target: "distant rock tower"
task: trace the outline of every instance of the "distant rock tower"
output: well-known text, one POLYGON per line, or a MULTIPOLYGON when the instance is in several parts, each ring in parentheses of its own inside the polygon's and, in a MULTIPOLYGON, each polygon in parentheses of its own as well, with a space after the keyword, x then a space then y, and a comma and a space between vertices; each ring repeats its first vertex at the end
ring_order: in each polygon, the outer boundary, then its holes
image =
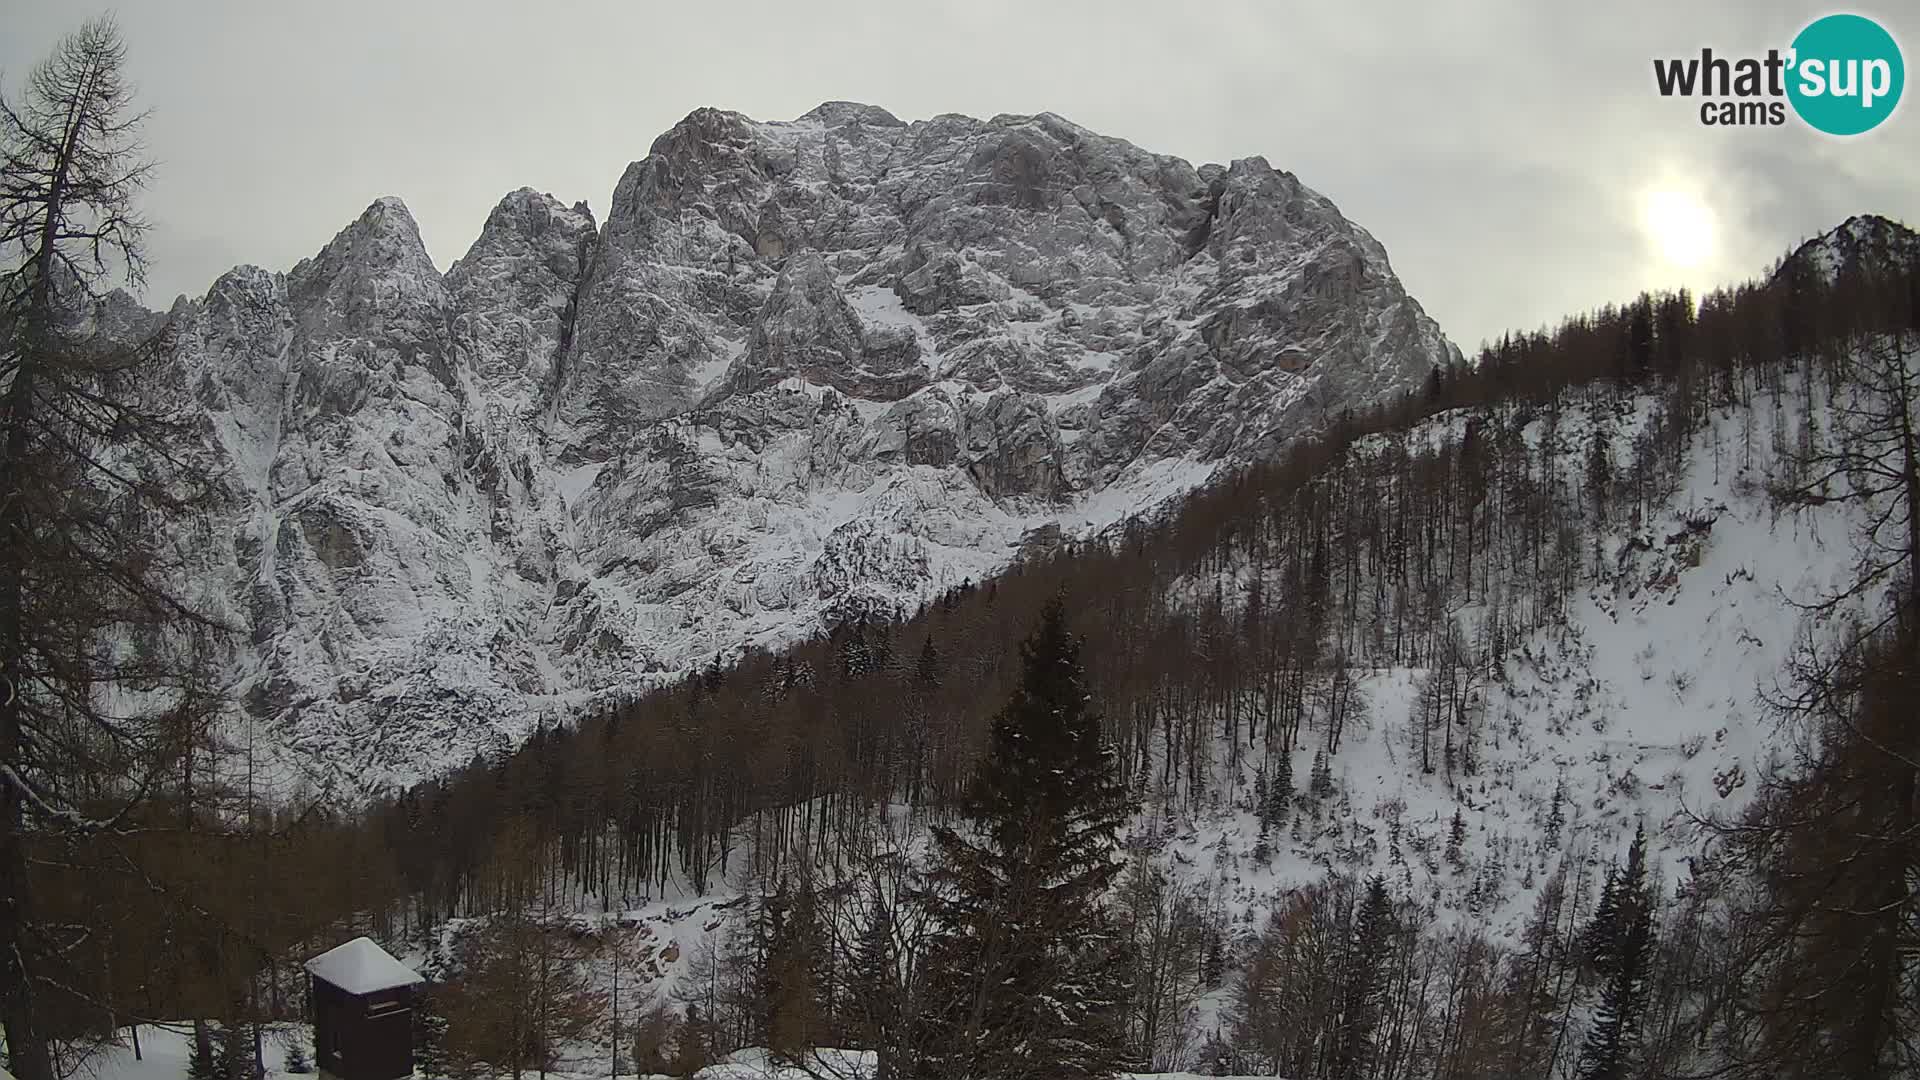
POLYGON ((334 1080, 400 1080, 412 1075, 414 1068, 414 987, 425 980, 365 936, 338 946, 308 961, 317 1068, 322 1077, 334 1080))

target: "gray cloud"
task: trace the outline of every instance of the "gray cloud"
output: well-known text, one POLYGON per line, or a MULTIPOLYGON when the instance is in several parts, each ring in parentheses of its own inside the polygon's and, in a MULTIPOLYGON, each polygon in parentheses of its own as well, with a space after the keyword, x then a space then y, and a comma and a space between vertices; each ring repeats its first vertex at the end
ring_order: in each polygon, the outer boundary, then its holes
MULTIPOLYGON (((1234 0, 1199 6, 1114 0, 735 3, 728 4, 345 1, 307 5, 129 0, 118 8, 151 121, 146 135, 163 167, 145 205, 155 222, 148 303, 161 307, 243 261, 283 269, 313 252, 380 194, 405 198, 442 268, 464 252, 500 195, 525 184, 592 204, 599 215, 622 168, 690 109, 714 104, 764 119, 789 119, 830 98, 876 102, 904 118, 1052 110, 1088 127, 1201 163, 1259 154, 1323 192, 1384 242, 1409 289, 1463 346, 1656 286, 1715 284, 1757 274, 1789 244, 1865 210, 1920 223, 1920 122, 1910 101, 1888 126, 1856 141, 1829 140, 1799 127, 1718 130, 1699 126, 1692 106, 1654 93, 1650 59, 1712 47, 1738 54, 1782 45, 1826 5, 1783 2, 1556 4, 1471 0, 1354 5, 1234 0), (1714 210, 1721 239, 1712 259, 1686 274, 1665 265, 1639 225, 1639 202, 1651 185, 1686 188, 1714 210)), ((2 0, 0 62, 9 88, 87 9, 66 3, 2 0)), ((1865 8, 1907 42, 1913 63, 1920 24, 1909 12, 1865 8)))

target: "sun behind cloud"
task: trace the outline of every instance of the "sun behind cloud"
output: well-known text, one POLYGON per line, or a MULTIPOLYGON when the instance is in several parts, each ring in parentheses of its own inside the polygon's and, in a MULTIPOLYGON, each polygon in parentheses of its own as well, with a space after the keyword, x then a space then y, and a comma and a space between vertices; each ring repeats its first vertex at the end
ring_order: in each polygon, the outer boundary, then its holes
POLYGON ((1713 211, 1698 197, 1676 187, 1652 187, 1643 192, 1640 201, 1640 226, 1647 240, 1669 267, 1684 270, 1697 270, 1713 258, 1716 246, 1717 225, 1713 211))

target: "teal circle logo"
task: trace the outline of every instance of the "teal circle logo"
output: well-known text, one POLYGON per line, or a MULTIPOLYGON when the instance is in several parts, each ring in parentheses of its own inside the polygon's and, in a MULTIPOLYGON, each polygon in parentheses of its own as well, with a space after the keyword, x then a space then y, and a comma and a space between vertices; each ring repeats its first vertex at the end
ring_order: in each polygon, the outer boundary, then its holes
POLYGON ((1891 35, 1875 21, 1856 14, 1835 14, 1818 19, 1802 29, 1793 41, 1787 92, 1793 108, 1804 121, 1819 131, 1838 136, 1858 135, 1874 128, 1890 116, 1898 104, 1904 85, 1904 63, 1898 46, 1891 35))

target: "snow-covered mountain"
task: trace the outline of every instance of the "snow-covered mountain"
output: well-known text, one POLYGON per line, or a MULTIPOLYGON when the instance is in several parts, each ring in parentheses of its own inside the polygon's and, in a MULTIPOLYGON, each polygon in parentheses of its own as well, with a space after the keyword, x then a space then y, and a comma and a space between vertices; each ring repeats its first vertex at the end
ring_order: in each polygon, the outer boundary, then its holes
POLYGON ((1030 544, 1111 525, 1352 408, 1391 397, 1460 355, 1396 281, 1382 246, 1322 197, 1258 157, 1197 168, 1046 115, 904 122, 873 106, 831 102, 785 124, 702 108, 664 135, 618 182, 607 221, 524 188, 499 203, 470 251, 442 275, 399 199, 380 199, 314 257, 283 273, 241 266, 172 311, 172 362, 204 418, 206 460, 232 496, 209 574, 247 635, 234 667, 245 707, 294 750, 363 789, 412 780, 517 740, 541 719, 637 690, 716 656, 796 639, 849 612, 911 608, 948 587, 994 572, 1030 544))

